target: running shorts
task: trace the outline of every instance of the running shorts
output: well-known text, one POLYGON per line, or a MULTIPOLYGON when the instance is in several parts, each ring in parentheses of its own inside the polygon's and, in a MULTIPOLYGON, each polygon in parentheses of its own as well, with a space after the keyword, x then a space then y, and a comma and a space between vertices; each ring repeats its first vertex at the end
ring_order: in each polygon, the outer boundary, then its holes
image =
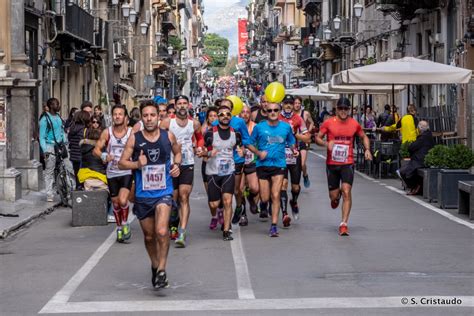
POLYGON ((180 185, 193 185, 194 173, 194 165, 187 165, 185 166, 180 166, 180 175, 177 177, 173 177, 173 187, 176 191, 180 185))
POLYGON ((208 175, 207 177, 205 170, 206 172, 206 163, 207 165, 206 161, 202 160, 201 170, 201 174, 202 176, 203 182, 207 183, 208 181, 208 175))
POLYGON ((235 177, 234 173, 229 175, 223 176, 212 175, 208 176, 208 202, 218 201, 222 199, 222 194, 226 193, 233 194, 235 189, 235 177))
POLYGON ((300 151, 303 150, 309 150, 310 144, 303 142, 299 142, 298 145, 300 151))
POLYGON ((163 204, 167 205, 171 207, 173 202, 172 195, 167 195, 157 198, 135 198, 135 202, 133 208, 133 212, 139 220, 143 220, 149 217, 154 217, 156 208, 159 204, 163 204))
POLYGON ((287 170, 288 170, 285 174, 285 179, 288 179, 288 173, 290 177, 292 186, 293 185, 299 185, 300 183, 302 172, 301 155, 298 155, 297 159, 296 164, 292 165, 288 164, 287 166, 287 170))
POLYGON ((244 163, 237 163, 239 164, 235 164, 235 169, 234 174, 237 175, 241 175, 243 173, 244 167, 244 163))
POLYGON ((124 176, 115 177, 111 178, 107 178, 107 181, 110 193, 110 197, 113 198, 118 196, 119 194, 120 189, 125 188, 129 190, 131 189, 133 181, 133 176, 131 175, 126 175, 124 176))
POLYGON ((244 168, 243 173, 246 175, 251 174, 256 172, 256 164, 254 163, 249 163, 251 164, 244 165, 244 168))
POLYGON ((257 174, 258 178, 263 180, 267 180, 269 181, 274 176, 281 175, 285 175, 287 171, 286 172, 286 168, 282 167, 269 167, 263 166, 261 167, 257 167, 257 174))
POLYGON ((354 168, 352 164, 347 165, 328 165, 326 166, 328 185, 329 191, 334 190, 340 188, 340 182, 349 184, 352 186, 354 178, 354 168))

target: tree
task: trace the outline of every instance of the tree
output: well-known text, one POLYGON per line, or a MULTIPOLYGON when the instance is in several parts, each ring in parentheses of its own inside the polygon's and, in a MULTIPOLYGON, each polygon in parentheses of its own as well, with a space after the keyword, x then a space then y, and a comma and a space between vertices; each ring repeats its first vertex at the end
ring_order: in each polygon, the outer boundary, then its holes
POLYGON ((210 33, 205 35, 204 42, 204 48, 203 52, 210 58, 210 67, 223 67, 227 64, 227 60, 229 43, 227 39, 220 36, 214 33, 210 33))

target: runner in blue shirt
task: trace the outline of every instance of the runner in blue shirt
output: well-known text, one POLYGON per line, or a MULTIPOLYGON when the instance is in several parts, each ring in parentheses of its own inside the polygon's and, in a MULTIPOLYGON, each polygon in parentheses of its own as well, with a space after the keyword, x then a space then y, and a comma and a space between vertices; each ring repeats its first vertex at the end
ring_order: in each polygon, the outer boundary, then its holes
POLYGON ((281 189, 286 169, 286 162, 285 147, 290 147, 296 157, 299 154, 295 147, 296 141, 290 125, 285 122, 279 121, 280 106, 275 103, 269 103, 267 106, 268 119, 255 126, 252 133, 248 149, 255 153, 258 158, 256 163, 260 189, 261 206, 260 218, 266 220, 268 217, 268 202, 270 199, 270 191, 272 196, 272 222, 269 234, 272 237, 278 237, 277 225, 278 221, 280 206, 280 197, 281 189))

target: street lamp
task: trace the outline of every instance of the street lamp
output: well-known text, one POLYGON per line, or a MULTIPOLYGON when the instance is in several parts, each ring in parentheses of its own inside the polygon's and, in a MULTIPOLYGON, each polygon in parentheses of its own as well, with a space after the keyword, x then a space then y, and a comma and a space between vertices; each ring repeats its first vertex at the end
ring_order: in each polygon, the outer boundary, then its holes
POLYGON ((333 20, 334 28, 337 32, 340 28, 341 24, 341 20, 339 16, 336 16, 333 20))
POLYGON ((113 6, 119 5, 118 4, 119 0, 112 0, 111 2, 113 6))
POLYGON ((319 48, 320 47, 320 43, 321 41, 318 37, 314 39, 314 44, 315 48, 319 48))
POLYGON ((172 56, 173 54, 173 47, 172 46, 168 46, 167 49, 169 55, 172 56))
POLYGON ((308 38, 309 45, 313 45, 314 43, 314 41, 315 39, 313 35, 310 35, 308 38))
POLYGON ((123 17, 128 18, 130 14, 131 7, 128 3, 124 3, 122 6, 122 13, 123 17))
POLYGON ((355 17, 360 18, 362 15, 363 7, 364 9, 363 5, 358 2, 355 4, 354 5, 353 10, 354 8, 354 13, 355 17))
POLYGON ((157 32, 155 34, 155 39, 156 43, 160 43, 161 42, 162 34, 163 33, 157 32))
POLYGON ((133 24, 136 22, 137 12, 133 9, 131 9, 129 13, 129 21, 132 25, 133 24))
POLYGON ((148 28, 148 24, 144 22, 140 24, 141 33, 142 35, 146 35, 147 33, 148 28))
POLYGON ((324 38, 326 41, 330 40, 331 36, 331 31, 327 26, 326 28, 323 32, 324 38))

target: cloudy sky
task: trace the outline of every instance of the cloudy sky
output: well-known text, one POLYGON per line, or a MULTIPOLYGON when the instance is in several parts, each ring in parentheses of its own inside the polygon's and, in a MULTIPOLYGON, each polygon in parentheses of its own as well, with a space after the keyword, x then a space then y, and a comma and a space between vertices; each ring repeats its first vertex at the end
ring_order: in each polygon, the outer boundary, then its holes
POLYGON ((230 44, 229 51, 229 55, 237 55, 238 39, 237 24, 238 18, 246 18, 247 14, 245 7, 249 1, 247 0, 203 0, 205 10, 204 17, 205 24, 208 26, 208 33, 216 33, 228 39, 230 44))

